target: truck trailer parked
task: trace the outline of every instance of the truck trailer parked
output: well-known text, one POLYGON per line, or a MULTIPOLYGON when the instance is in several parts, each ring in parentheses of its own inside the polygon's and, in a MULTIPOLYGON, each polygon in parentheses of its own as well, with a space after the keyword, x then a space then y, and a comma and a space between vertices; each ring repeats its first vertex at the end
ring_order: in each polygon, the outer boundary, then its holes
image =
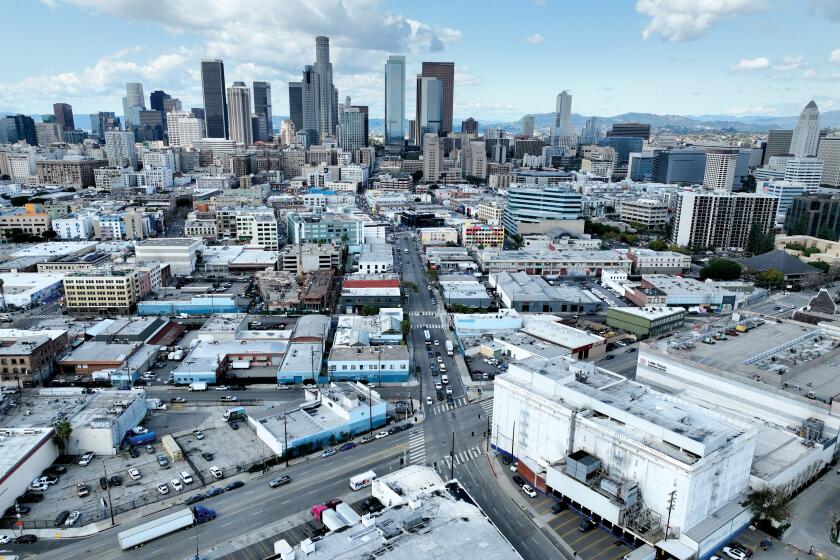
POLYGON ((214 510, 200 506, 181 510, 138 526, 121 532, 117 535, 119 544, 122 550, 139 547, 150 541, 174 532, 183 529, 215 519, 217 515, 214 510))

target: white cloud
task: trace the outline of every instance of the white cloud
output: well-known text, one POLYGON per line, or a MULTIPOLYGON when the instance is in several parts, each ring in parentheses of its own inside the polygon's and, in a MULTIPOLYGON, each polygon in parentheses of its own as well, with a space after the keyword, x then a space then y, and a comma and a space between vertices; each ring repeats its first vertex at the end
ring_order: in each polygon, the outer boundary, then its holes
POLYGON ((831 52, 829 59, 829 62, 840 64, 840 49, 836 49, 831 52))
POLYGON ((780 71, 788 71, 798 69, 804 65, 804 57, 800 56, 786 56, 780 61, 773 64, 773 69, 780 71))
POLYGON ((765 56, 752 59, 742 59, 736 64, 729 68, 733 71, 754 71, 769 68, 770 64, 769 60, 765 56))
POLYGON ((528 44, 535 45, 541 44, 544 42, 544 38, 538 33, 533 34, 523 38, 523 41, 528 44))
POLYGON ((766 8, 766 2, 762 0, 637 0, 636 11, 643 15, 651 17, 642 32, 643 39, 647 39, 656 36, 671 42, 681 42, 697 39, 706 35, 717 22, 743 14, 755 13, 766 8))
MULTIPOLYGON (((47 84, 55 97, 73 102, 73 96, 84 111, 90 108, 94 98, 107 99, 107 105, 96 104, 100 110, 119 110, 125 81, 148 80, 147 88, 162 89, 182 99, 185 105, 201 103, 198 71, 200 58, 221 58, 225 61, 227 81, 261 79, 272 80, 275 114, 287 112, 286 82, 298 78, 304 65, 314 63, 314 37, 321 34, 330 37, 331 55, 340 96, 350 95, 359 103, 381 104, 382 70, 387 55, 401 53, 420 56, 440 52, 461 40, 461 31, 452 28, 434 25, 391 12, 385 0, 172 0, 41 0, 49 6, 68 4, 95 15, 104 14, 119 18, 128 24, 153 24, 194 47, 154 55, 151 50, 102 58, 94 67, 64 75, 31 77, 29 83, 47 84), (377 85, 368 91, 356 91, 354 87, 373 83, 377 85), (93 91, 85 85, 86 80, 99 85, 99 91, 93 91)), ((18 84, 0 84, 0 107, 40 113, 54 102, 45 95, 27 96, 15 94, 25 80, 18 84)))
POLYGON ((756 105, 758 106, 753 106, 734 108, 727 111, 724 113, 738 116, 751 115, 770 115, 777 114, 777 108, 772 106, 756 105))

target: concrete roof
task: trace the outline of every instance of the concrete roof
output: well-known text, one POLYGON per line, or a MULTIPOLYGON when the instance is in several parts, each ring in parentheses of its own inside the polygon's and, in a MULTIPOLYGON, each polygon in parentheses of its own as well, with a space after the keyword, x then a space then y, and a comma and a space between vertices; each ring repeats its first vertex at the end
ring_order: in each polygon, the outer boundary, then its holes
POLYGON ((602 302, 589 292, 581 289, 573 284, 563 283, 552 285, 547 282, 540 276, 529 275, 524 272, 509 273, 504 271, 495 274, 497 285, 504 292, 515 302, 521 302, 536 301, 540 302, 547 301, 591 303, 596 304, 602 302))
POLYGON ((143 344, 139 342, 134 342, 123 344, 91 340, 85 342, 59 361, 59 363, 66 364, 111 363, 118 364, 122 363, 143 344))
POLYGON ((33 451, 42 445, 46 441, 48 445, 54 430, 50 427, 33 429, 6 429, 0 430, 0 484, 16 470, 23 465, 33 451))
POLYGON ((610 309, 638 317, 650 320, 655 320, 679 314, 684 314, 685 312, 682 308, 656 307, 647 307, 643 308, 635 307, 611 307, 610 309))
POLYGON ((587 332, 561 323, 560 318, 552 315, 533 315, 523 314, 523 323, 522 332, 567 348, 573 349, 588 345, 594 345, 603 343, 605 339, 600 336, 591 334, 587 332))
POLYGON ((69 255, 95 247, 98 243, 94 241, 56 241, 52 242, 39 243, 35 245, 29 246, 12 253, 12 257, 47 256, 53 257, 69 255))
POLYGON ((201 240, 193 238, 157 238, 153 239, 147 239, 137 243, 137 246, 142 247, 148 246, 161 247, 189 247, 195 244, 202 244, 201 240))
POLYGON ((366 361, 382 359, 383 360, 408 360, 408 351, 406 346, 400 345, 383 345, 381 346, 355 347, 339 346, 334 346, 331 350, 329 356, 329 360, 342 361, 366 361))

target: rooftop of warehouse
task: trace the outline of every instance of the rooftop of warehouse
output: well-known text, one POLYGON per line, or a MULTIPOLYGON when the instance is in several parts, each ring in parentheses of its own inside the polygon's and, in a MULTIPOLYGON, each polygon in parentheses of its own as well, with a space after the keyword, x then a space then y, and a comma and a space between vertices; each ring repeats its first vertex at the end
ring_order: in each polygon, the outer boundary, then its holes
POLYGON ((145 392, 140 389, 126 390, 96 389, 94 393, 84 394, 80 388, 44 388, 33 394, 27 394, 19 406, 7 412, 2 418, 0 425, 5 428, 38 428, 52 425, 63 419, 70 419, 73 426, 81 426, 95 419, 110 419, 118 417, 124 408, 128 407, 138 398, 145 398, 145 392))
POLYGON ((684 309, 677 307, 678 308, 662 307, 635 307, 630 306, 626 307, 610 307, 609 309, 644 319, 653 320, 659 319, 685 313, 684 309))
POLYGON ((6 429, 0 429, 0 479, 4 480, 27 461, 30 455, 41 446, 45 439, 49 441, 52 437, 53 429, 49 427, 40 428, 6 429))

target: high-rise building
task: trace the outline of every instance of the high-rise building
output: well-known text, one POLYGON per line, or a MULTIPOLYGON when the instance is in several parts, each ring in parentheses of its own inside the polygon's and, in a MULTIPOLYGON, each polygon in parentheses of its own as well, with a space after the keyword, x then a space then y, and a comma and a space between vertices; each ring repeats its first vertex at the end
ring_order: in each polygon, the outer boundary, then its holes
POLYGON ((263 81, 255 81, 252 85, 253 93, 254 113, 258 116, 259 124, 259 136, 253 139, 266 142, 272 141, 273 133, 273 124, 271 90, 271 83, 263 81))
POLYGON ((742 250, 747 247, 750 231, 753 224, 758 224, 761 228, 762 233, 766 234, 773 230, 779 201, 777 196, 747 193, 705 193, 687 192, 678 194, 672 238, 672 242, 696 251, 701 250, 742 250))
POLYGON ((362 116, 363 126, 363 146, 369 146, 369 107, 365 105, 353 105, 352 107, 356 109, 360 112, 362 116))
POLYGON ((521 135, 526 138, 532 138, 534 134, 534 128, 535 120, 534 116, 529 114, 522 117, 521 124, 521 135))
POLYGON ((817 155, 820 131, 819 128, 819 111, 815 102, 812 99, 804 108, 800 115, 792 136, 790 151, 796 158, 802 158, 813 157, 817 155))
POLYGON ((313 66, 309 65, 304 67, 301 85, 302 127, 297 132, 306 132, 307 135, 315 135, 315 141, 317 144, 321 124, 320 113, 319 93, 320 89, 319 82, 319 77, 313 66))
POLYGON ((785 222, 785 230, 788 235, 806 235, 837 239, 840 235, 840 196, 832 194, 812 194, 795 197, 787 211, 785 222))
POLYGON ((437 134, 427 133, 422 141, 423 147, 423 181, 428 182, 437 182, 443 172, 443 155, 442 140, 437 134))
POLYGON ((137 169, 137 158, 134 133, 130 130, 113 130, 105 132, 105 143, 104 150, 106 154, 109 166, 121 168, 128 168, 137 169))
POLYGON ((586 145, 596 144, 601 138, 601 131, 597 117, 591 117, 586 120, 581 136, 581 144, 586 145))
POLYGON ((126 95, 123 99, 123 107, 125 124, 126 128, 139 125, 139 112, 146 109, 142 83, 126 83, 126 95))
POLYGON ((704 187, 715 189, 723 189, 731 191, 735 175, 735 169, 738 157, 738 150, 722 149, 711 149, 706 151, 706 160, 704 177, 703 182, 704 187))
POLYGON ((416 123, 417 131, 416 136, 425 143, 425 136, 430 133, 443 134, 443 120, 444 116, 443 109, 444 100, 443 91, 443 82, 437 78, 417 75, 417 116, 416 123))
POLYGON ((104 141, 104 132, 110 130, 120 130, 120 123, 119 119, 114 112, 99 112, 91 115, 90 116, 92 135, 98 139, 104 141))
POLYGON ((606 134, 607 137, 615 136, 643 138, 645 140, 650 140, 650 135, 651 125, 642 123, 614 123, 611 128, 606 134))
POLYGON ((822 172, 821 184, 836 188, 840 186, 840 136, 831 136, 820 139, 817 158, 825 163, 822 172))
POLYGON ((313 68, 318 77, 319 134, 322 137, 335 135, 337 120, 337 92, 333 83, 333 71, 329 51, 329 38, 325 36, 316 36, 316 60, 313 68))
POLYGON ((478 128, 479 123, 474 118, 470 117, 461 123, 461 132, 469 134, 477 134, 478 128))
POLYGON ((162 90, 154 90, 150 95, 150 109, 153 110, 164 112, 164 101, 172 98, 171 96, 162 90))
POLYGON ((823 161, 815 157, 795 157, 787 160, 785 163, 784 181, 803 183, 808 187, 813 189, 819 186, 821 182, 824 165, 823 161))
POLYGON ((172 147, 192 147, 193 143, 201 139, 203 134, 203 125, 202 121, 189 112, 179 111, 167 113, 167 124, 169 145, 172 147))
POLYGON ((350 98, 348 97, 345 104, 340 107, 339 114, 339 123, 338 136, 339 146, 343 149, 352 153, 355 150, 364 146, 364 116, 358 108, 352 106, 350 98))
POLYGON ((289 105, 290 109, 289 118, 293 124, 295 130, 303 130, 303 110, 302 87, 302 82, 289 82, 289 105))
POLYGON ((61 142, 64 139, 62 135, 63 131, 58 123, 35 122, 36 138, 39 146, 46 146, 53 143, 61 142))
POLYGON ((229 127, 227 101, 223 60, 202 60, 201 67, 203 100, 204 104, 205 138, 229 138, 229 127))
POLYGON ((399 55, 390 55, 385 66, 385 145, 402 147, 405 139, 404 123, 405 119, 405 109, 406 57, 399 55))
POLYGON ((791 153, 791 143, 794 130, 774 129, 769 131, 763 158, 762 165, 767 165, 772 157, 777 156, 786 155, 791 153))
POLYGON ((229 139, 237 143, 246 145, 247 146, 253 144, 253 135, 251 117, 251 93, 249 88, 241 81, 235 81, 231 87, 227 88, 227 99, 228 113, 229 139))
POLYGON ((465 157, 464 168, 464 175, 468 177, 474 177, 486 180, 488 164, 486 152, 486 145, 484 141, 478 141, 474 140, 469 142, 468 146, 462 148, 465 157))
POLYGON ((163 99, 163 109, 164 113, 178 112, 183 111, 181 99, 176 98, 163 99))
POLYGON ((508 192, 508 204, 503 213, 503 223, 507 232, 511 234, 517 234, 521 223, 540 223, 549 220, 577 220, 582 214, 582 195, 567 185, 530 186, 523 186, 511 187, 508 192))
POLYGON ((440 133, 445 134, 452 132, 453 116, 454 84, 454 62, 422 62, 421 76, 436 78, 441 81, 442 99, 442 109, 441 128, 440 133))
POLYGON ((74 120, 72 106, 66 103, 56 103, 53 105, 54 115, 57 123, 62 131, 71 131, 75 130, 74 120))
POLYGON ((21 114, 7 116, 0 121, 0 142, 14 143, 24 141, 33 147, 38 144, 34 120, 30 116, 21 114))
POLYGON ((576 140, 573 128, 571 122, 571 112, 572 96, 565 90, 557 95, 553 126, 551 130, 551 141, 553 146, 558 146, 570 148, 576 146, 576 140))

